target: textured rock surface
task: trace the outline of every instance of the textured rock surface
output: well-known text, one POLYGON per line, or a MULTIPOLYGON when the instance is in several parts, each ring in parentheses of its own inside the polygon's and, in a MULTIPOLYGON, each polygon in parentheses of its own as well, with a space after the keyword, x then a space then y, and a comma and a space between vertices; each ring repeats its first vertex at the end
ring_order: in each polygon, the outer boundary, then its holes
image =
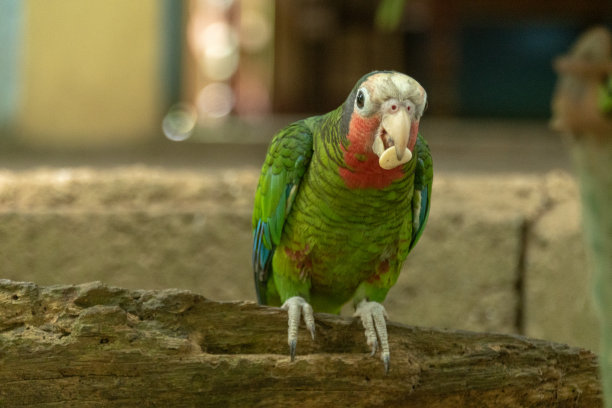
MULTIPOLYGON (((139 166, 105 168, 54 168, 0 172, 0 277, 32 281, 41 284, 77 283, 95 280, 128 288, 162 289, 169 288, 189 289, 215 300, 254 300, 250 263, 251 240, 250 225, 252 201, 258 175, 258 168, 224 169, 198 171, 139 166)), ((547 176, 479 173, 451 174, 442 172, 436 176, 430 220, 422 240, 410 256, 398 283, 390 292, 386 304, 392 319, 403 323, 481 331, 520 333, 595 349, 597 345, 595 319, 588 301, 586 266, 579 230, 578 200, 574 180, 565 173, 552 173, 547 176)))
POLYGON ((397 285, 388 296, 389 311, 403 322, 422 325, 431 325, 483 331, 515 332, 519 303, 516 288, 522 245, 521 229, 524 221, 539 205, 537 190, 538 180, 518 177, 455 176, 437 177, 435 182, 431 213, 426 232, 406 263, 397 285))
POLYGON ((525 294, 526 334, 530 336, 577 344, 595 351, 599 345, 598 323, 591 296, 591 277, 587 267, 585 250, 583 240, 578 187, 574 179, 563 173, 554 173, 547 176, 542 191, 547 198, 545 209, 533 224, 530 234, 525 279, 528 284, 525 294))

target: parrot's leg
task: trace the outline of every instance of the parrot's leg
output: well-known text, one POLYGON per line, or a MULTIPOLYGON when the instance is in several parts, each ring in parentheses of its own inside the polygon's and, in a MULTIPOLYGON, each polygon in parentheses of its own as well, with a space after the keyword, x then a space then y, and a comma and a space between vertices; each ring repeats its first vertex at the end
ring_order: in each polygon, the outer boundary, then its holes
POLYGON ((312 306, 303 298, 299 296, 295 296, 286 300, 281 308, 288 311, 288 342, 290 350, 291 361, 294 361, 297 343, 297 334, 301 316, 303 316, 306 326, 310 332, 313 341, 315 337, 315 324, 312 306))
POLYGON ((372 357, 376 352, 380 344, 381 356, 385 369, 385 373, 389 372, 390 356, 386 323, 387 313, 383 305, 377 302, 364 299, 357 305, 354 317, 360 317, 365 331, 367 343, 372 348, 372 357))

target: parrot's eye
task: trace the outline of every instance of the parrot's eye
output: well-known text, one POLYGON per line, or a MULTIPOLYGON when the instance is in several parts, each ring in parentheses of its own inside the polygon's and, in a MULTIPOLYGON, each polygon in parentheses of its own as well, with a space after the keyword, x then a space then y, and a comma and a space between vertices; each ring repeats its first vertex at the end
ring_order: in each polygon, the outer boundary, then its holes
POLYGON ((365 101, 365 95, 363 91, 364 90, 359 90, 356 99, 356 106, 360 109, 362 109, 364 107, 365 101))

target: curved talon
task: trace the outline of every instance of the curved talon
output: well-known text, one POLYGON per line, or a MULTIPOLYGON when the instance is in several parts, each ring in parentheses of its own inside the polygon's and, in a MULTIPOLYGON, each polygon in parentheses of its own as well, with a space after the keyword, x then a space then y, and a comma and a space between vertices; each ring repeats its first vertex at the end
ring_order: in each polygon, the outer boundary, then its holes
POLYGON ((390 362, 390 354, 388 353, 383 353, 382 358, 385 370, 385 374, 388 374, 389 370, 390 362))
POLYGON ((315 339, 315 324, 312 306, 304 301, 302 305, 302 312, 305 324, 310 333, 313 340, 315 339))
POLYGON ((297 296, 289 298, 288 300, 280 307, 288 312, 288 345, 289 345, 291 361, 294 361, 296 352, 298 335, 298 330, 301 316, 303 316, 304 320, 313 340, 315 337, 315 326, 313 310, 310 304, 301 297, 297 296))
POLYGON ((364 328, 367 343, 372 349, 371 355, 374 356, 380 343, 381 353, 381 358, 383 362, 386 374, 388 374, 390 363, 390 355, 386 323, 387 313, 383 306, 377 302, 371 302, 364 299, 357 305, 354 317, 360 317, 364 328))
POLYGON ((287 342, 289 343, 290 351, 290 357, 292 362, 294 361, 295 357, 297 343, 297 339, 291 339, 287 342))

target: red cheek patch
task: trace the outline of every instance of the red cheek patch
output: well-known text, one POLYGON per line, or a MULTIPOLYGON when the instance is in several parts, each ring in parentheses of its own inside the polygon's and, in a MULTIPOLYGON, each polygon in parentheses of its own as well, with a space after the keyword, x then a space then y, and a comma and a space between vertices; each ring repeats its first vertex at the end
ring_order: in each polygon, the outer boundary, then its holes
MULTIPOLYGON (((349 132, 347 136, 349 143, 348 148, 342 147, 344 154, 344 160, 348 168, 340 167, 339 172, 347 187, 352 189, 357 188, 372 188, 379 189, 387 187, 394 181, 403 177, 403 172, 401 166, 388 170, 381 168, 379 164, 379 157, 372 151, 371 147, 380 124, 380 117, 376 116, 369 118, 364 118, 353 112, 349 127, 349 132)), ((418 133, 418 122, 416 128, 418 133)), ((412 137, 412 127, 411 129, 411 139, 412 137)))

